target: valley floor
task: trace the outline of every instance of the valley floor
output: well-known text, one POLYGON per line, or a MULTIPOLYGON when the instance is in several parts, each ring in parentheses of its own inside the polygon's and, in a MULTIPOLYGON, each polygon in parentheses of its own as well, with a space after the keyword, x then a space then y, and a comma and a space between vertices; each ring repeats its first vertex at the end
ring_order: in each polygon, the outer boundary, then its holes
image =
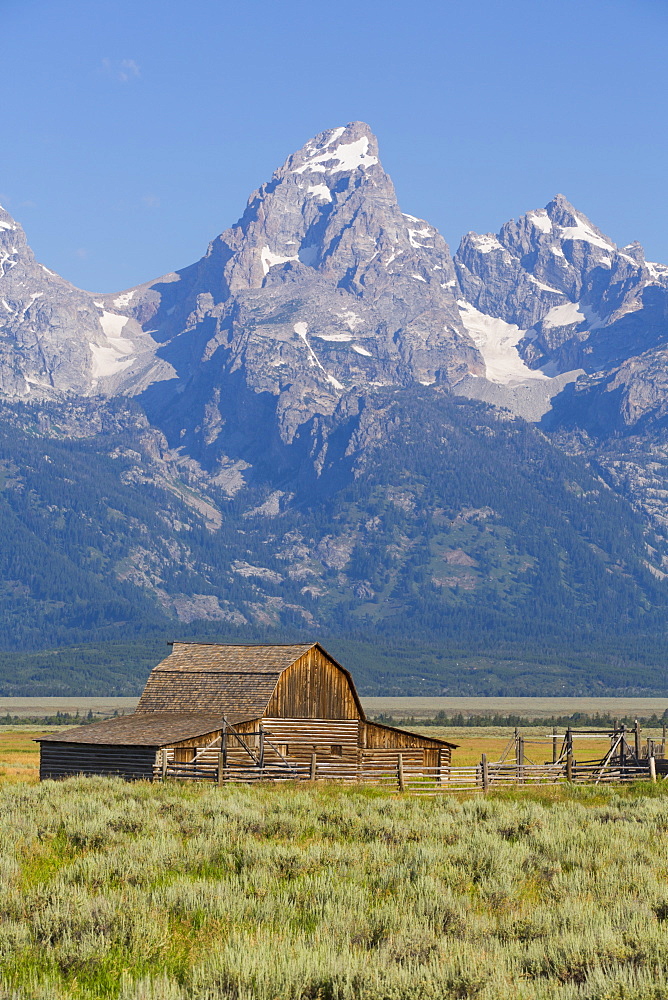
POLYGON ((668 997, 668 784, 637 785, 623 789, 564 786, 489 794, 486 798, 419 799, 371 790, 313 787, 227 787, 133 784, 102 778, 35 784, 30 773, 32 730, 3 734, 3 768, 16 767, 0 789, 0 995, 17 1000, 116 998, 120 1000, 433 1000, 476 997, 480 1000, 663 1000, 668 997))

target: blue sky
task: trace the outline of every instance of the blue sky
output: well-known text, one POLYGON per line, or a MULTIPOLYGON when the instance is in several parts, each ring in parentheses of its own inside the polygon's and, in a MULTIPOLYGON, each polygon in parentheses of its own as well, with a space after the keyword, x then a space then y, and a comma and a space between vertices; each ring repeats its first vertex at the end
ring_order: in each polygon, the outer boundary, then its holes
POLYGON ((465 230, 489 231, 562 192, 620 245, 639 238, 651 258, 668 262, 666 211, 668 68, 668 6, 664 0, 363 0, 323 4, 301 0, 179 0, 0 0, 3 94, 0 110, 0 202, 23 224, 39 259, 78 285, 94 291, 117 291, 195 261, 210 240, 239 217, 249 195, 292 152, 318 131, 354 120, 367 120, 379 137, 382 161, 394 181, 402 208, 435 224, 454 248, 465 230))

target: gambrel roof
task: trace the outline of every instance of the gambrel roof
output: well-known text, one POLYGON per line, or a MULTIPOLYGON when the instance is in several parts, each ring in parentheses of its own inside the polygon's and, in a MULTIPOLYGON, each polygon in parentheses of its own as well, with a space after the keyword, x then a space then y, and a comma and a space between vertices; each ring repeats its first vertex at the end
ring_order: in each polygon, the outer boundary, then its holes
POLYGON ((219 712, 232 723, 260 717, 265 710, 282 673, 316 644, 270 645, 229 645, 175 642, 171 654, 153 669, 136 710, 137 713, 160 712, 219 712))

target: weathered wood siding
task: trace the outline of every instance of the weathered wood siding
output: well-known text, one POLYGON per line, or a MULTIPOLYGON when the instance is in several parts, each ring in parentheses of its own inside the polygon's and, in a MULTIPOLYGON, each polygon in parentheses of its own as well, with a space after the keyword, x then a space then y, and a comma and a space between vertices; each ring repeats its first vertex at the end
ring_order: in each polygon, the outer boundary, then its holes
POLYGON ((172 742, 169 745, 174 747, 189 748, 203 747, 210 743, 221 735, 222 730, 218 729, 207 734, 197 736, 189 739, 172 742))
POLYGON ((269 718, 298 718, 326 720, 360 719, 360 710, 351 683, 345 672, 323 655, 317 647, 312 647, 282 673, 264 715, 269 718))
POLYGON ((40 780, 65 778, 74 775, 118 775, 130 780, 145 779, 152 780, 157 748, 142 746, 108 746, 110 745, 45 742, 41 744, 40 765, 40 780))
POLYGON ((428 737, 372 722, 363 723, 362 745, 368 748, 383 748, 387 747, 400 748, 420 748, 437 750, 442 747, 442 743, 437 740, 428 737))
POLYGON ((438 760, 433 765, 428 763, 426 755, 433 752, 420 749, 406 749, 376 748, 361 751, 361 760, 364 767, 372 768, 383 767, 389 772, 395 772, 398 765, 398 758, 400 753, 405 767, 437 766, 438 760))
POLYGON ((451 762, 451 748, 443 745, 436 740, 416 734, 399 730, 376 723, 365 722, 361 730, 361 744, 364 749, 364 762, 384 762, 396 757, 398 752, 402 753, 406 766, 416 764, 431 767, 449 767, 451 762))
POLYGON ((424 766, 430 768, 442 767, 449 768, 451 763, 451 751, 447 746, 439 750, 426 748, 388 747, 384 748, 378 747, 360 751, 362 759, 365 765, 386 765, 396 767, 399 754, 401 754, 405 766, 424 766))
POLYGON ((333 758, 347 763, 356 762, 358 757, 359 739, 359 720, 325 720, 273 719, 267 718, 261 723, 268 733, 271 744, 287 749, 287 759, 303 762, 310 761, 311 755, 315 753, 318 759, 333 758))
MULTIPOLYGON (((276 751, 291 762, 308 763, 314 753, 319 761, 328 761, 333 766, 339 761, 343 771, 355 764, 396 768, 398 753, 402 754, 406 766, 449 767, 451 762, 451 748, 429 738, 357 720, 336 720, 265 718, 235 727, 256 755, 260 749, 260 726, 265 731, 264 760, 267 765, 281 761, 276 751)), ((227 756, 230 763, 239 766, 248 765, 250 758, 232 736, 227 740, 227 756)))

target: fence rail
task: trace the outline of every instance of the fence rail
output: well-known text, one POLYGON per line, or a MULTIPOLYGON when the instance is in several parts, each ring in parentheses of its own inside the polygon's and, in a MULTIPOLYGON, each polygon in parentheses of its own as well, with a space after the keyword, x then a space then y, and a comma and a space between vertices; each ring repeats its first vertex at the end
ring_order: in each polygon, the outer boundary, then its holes
POLYGON ((522 785, 554 784, 568 782, 575 784, 619 783, 641 780, 657 780, 653 758, 625 762, 609 761, 578 763, 570 759, 553 764, 527 764, 510 761, 487 762, 484 755, 479 765, 463 767, 429 767, 405 763, 402 753, 397 755, 394 762, 353 764, 318 760, 313 756, 310 763, 247 765, 235 763, 223 765, 221 758, 184 763, 179 763, 165 757, 156 764, 154 774, 155 780, 207 781, 219 784, 296 781, 335 781, 342 784, 366 784, 418 794, 431 795, 460 791, 485 791, 495 788, 522 785))

